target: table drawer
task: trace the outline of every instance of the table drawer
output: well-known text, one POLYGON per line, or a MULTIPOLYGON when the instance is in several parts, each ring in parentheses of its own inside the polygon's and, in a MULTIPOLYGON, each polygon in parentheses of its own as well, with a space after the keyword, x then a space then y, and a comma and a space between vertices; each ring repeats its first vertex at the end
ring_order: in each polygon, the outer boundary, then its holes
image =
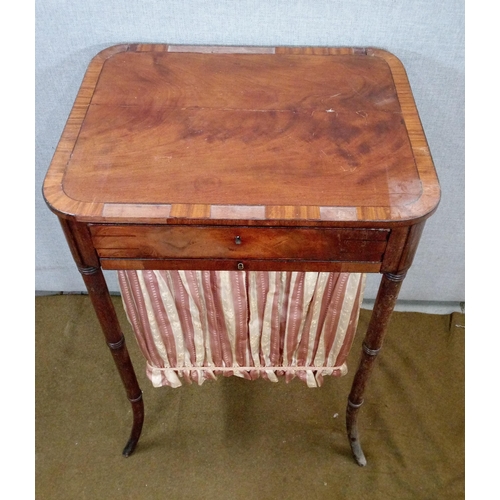
POLYGON ((270 227, 196 226, 91 225, 90 229, 96 250, 101 258, 118 259, 256 259, 262 260, 293 259, 312 261, 359 261, 380 262, 385 251, 389 230, 380 230, 341 228, 331 229, 270 227))

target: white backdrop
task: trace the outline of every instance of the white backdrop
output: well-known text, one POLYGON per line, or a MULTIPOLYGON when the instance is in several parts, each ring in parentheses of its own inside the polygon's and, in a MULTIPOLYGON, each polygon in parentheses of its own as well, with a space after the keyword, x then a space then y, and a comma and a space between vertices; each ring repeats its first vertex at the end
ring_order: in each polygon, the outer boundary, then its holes
MULTIPOLYGON (((437 212, 428 222, 414 263, 403 286, 400 299, 416 301, 461 301, 465 300, 464 267, 464 79, 464 4, 462 0, 338 0, 263 0, 189 0, 179 1, 165 0, 107 1, 36 0, 36 291, 85 291, 84 285, 71 257, 56 218, 46 207, 41 194, 43 180, 88 63, 95 54, 110 45, 131 42, 220 45, 373 46, 389 50, 401 59, 407 71, 441 183, 442 200, 437 212)), ((369 277, 366 298, 374 298, 378 281, 377 277, 369 277)), ((118 291, 115 273, 106 273, 111 291, 118 291)))

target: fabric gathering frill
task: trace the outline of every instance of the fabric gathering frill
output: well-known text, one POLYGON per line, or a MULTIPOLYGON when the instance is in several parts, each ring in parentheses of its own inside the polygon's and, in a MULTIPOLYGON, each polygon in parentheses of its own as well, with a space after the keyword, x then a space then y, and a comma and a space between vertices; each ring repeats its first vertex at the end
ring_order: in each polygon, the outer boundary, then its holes
POLYGON ((124 307, 140 348, 147 362, 146 373, 154 386, 180 387, 183 380, 200 384, 219 375, 242 377, 251 380, 261 377, 276 382, 281 375, 287 382, 297 377, 312 387, 321 386, 324 376, 341 376, 347 373, 346 359, 351 348, 357 326, 365 282, 365 274, 354 273, 227 271, 132 271, 117 271, 124 307))

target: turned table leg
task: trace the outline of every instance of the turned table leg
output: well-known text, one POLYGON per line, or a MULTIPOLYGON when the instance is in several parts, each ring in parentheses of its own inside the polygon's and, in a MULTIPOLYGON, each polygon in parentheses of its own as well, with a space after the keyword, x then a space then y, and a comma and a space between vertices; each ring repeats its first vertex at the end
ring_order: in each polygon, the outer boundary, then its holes
POLYGON ((133 417, 133 424, 130 437, 123 451, 123 455, 127 457, 133 453, 139 439, 142 429, 144 417, 144 408, 142 394, 135 373, 116 314, 103 274, 100 268, 79 268, 81 273, 108 345, 121 378, 126 390, 127 396, 132 405, 133 417))
POLYGON ((88 291, 90 298, 123 384, 132 407, 133 417, 133 423, 130 437, 123 451, 123 455, 127 457, 132 454, 138 442, 142 429, 144 418, 144 407, 142 395, 130 357, 126 346, 125 341, 105 279, 85 225, 75 223, 62 219, 60 221, 74 258, 88 291))
POLYGON ((346 416, 346 424, 348 436, 353 455, 358 465, 365 466, 367 462, 360 443, 357 422, 358 413, 363 401, 363 395, 377 355, 381 348, 389 320, 395 305, 400 288, 406 272, 395 274, 387 273, 383 275, 366 335, 363 344, 363 348, 358 369, 355 375, 348 401, 346 416))

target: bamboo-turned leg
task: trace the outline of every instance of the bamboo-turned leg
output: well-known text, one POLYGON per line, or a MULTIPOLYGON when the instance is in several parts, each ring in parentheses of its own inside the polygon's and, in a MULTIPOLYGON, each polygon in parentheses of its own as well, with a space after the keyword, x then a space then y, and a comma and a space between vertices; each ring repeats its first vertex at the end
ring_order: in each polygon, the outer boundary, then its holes
POLYGON ((60 218, 60 222, 73 257, 84 281, 107 343, 112 355, 132 406, 133 418, 133 424, 130 437, 123 451, 123 455, 127 457, 134 451, 141 433, 144 419, 144 408, 141 391, 135 373, 116 314, 101 267, 100 262, 94 247, 87 225, 70 219, 60 218))
POLYGON ((106 283, 101 269, 94 267, 78 267, 81 273, 107 342, 125 388, 128 398, 132 405, 133 417, 133 424, 130 437, 123 451, 123 455, 127 457, 133 453, 139 439, 142 429, 144 417, 144 408, 142 395, 126 345, 106 283))
POLYGON ((348 401, 346 416, 346 422, 347 432, 353 455, 358 465, 365 466, 367 462, 360 443, 357 422, 359 409, 363 403, 363 395, 376 357, 381 348, 391 314, 394 308, 400 288, 406 272, 397 274, 385 273, 382 278, 369 325, 363 344, 363 348, 358 369, 355 375, 348 401))

